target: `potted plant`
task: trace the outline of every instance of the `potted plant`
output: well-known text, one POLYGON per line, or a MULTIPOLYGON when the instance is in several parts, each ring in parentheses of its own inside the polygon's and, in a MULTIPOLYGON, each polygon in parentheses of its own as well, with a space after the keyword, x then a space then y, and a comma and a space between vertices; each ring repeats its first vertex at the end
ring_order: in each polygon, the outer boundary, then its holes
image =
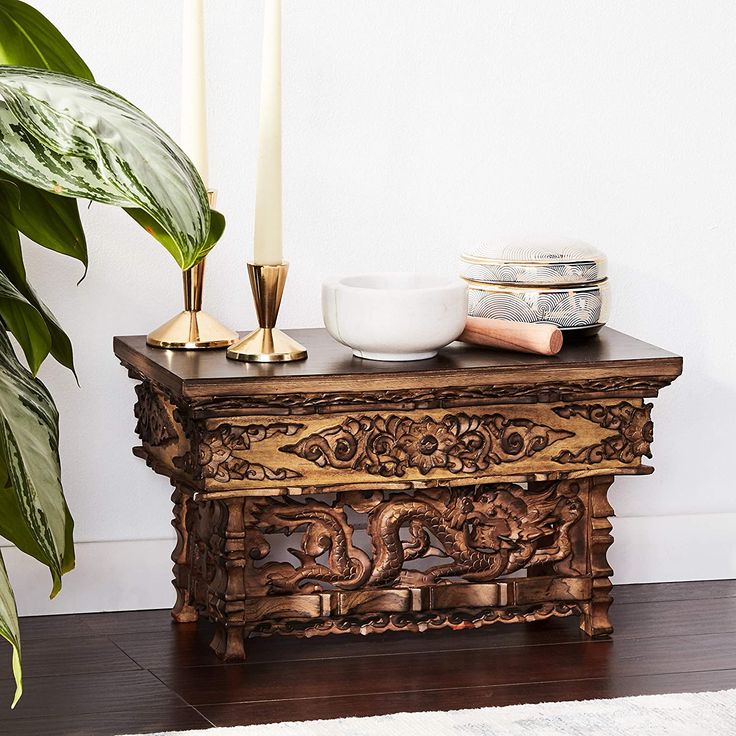
MULTIPOLYGON (((169 136, 144 113, 116 93, 96 84, 86 64, 50 21, 22 0, 0 0, 0 328, 0 535, 49 567, 52 578, 52 597, 60 591, 62 575, 74 567, 73 521, 63 495, 58 448, 58 414, 52 396, 35 374, 48 355, 74 371, 71 340, 28 283, 23 261, 21 234, 37 244, 87 263, 87 246, 77 207, 77 197, 121 207, 169 251, 182 269, 193 267, 214 245, 224 231, 224 218, 209 207, 205 187, 193 164, 169 136), (26 369, 16 354, 6 332, 13 334, 28 364, 26 369)), ((19 624, 12 588, 0 556, 0 634, 13 646, 13 669, 17 685, 14 706, 22 692, 19 624)))

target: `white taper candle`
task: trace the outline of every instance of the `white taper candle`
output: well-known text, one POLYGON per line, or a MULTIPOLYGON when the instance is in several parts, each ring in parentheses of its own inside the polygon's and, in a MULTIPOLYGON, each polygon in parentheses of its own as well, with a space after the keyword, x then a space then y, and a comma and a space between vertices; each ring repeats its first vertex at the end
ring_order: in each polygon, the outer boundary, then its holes
POLYGON ((182 66, 182 95, 180 143, 183 149, 193 162, 204 181, 205 187, 209 185, 209 165, 208 156, 205 66, 204 21, 204 0, 184 0, 183 17, 182 66))
POLYGON ((281 142, 281 0, 265 0, 264 28, 262 62, 257 170, 254 246, 254 263, 258 265, 276 265, 282 263, 282 189, 281 142))

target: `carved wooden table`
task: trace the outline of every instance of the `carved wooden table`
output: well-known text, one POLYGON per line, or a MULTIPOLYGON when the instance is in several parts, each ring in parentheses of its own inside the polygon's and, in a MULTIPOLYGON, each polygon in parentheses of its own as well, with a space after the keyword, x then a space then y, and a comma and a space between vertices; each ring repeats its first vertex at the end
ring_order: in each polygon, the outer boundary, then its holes
POLYGON ((292 334, 309 349, 309 360, 285 365, 244 364, 226 360, 224 352, 177 352, 148 348, 143 337, 116 337, 113 350, 137 381, 136 429, 143 443, 133 451, 172 482, 177 543, 173 556, 177 601, 172 613, 176 621, 194 621, 203 613, 217 624, 212 647, 225 659, 245 658, 245 641, 251 633, 307 635, 448 627, 459 628, 578 614, 582 630, 595 637, 609 635, 610 569, 605 556, 612 539, 607 491, 615 475, 651 473, 641 457, 650 457, 652 405, 644 402, 681 373, 681 358, 606 328, 596 338, 568 346, 556 357, 527 356, 454 345, 432 360, 409 363, 378 363, 356 359, 322 330, 297 330, 292 334), (284 534, 293 538, 290 551, 283 550, 284 534))

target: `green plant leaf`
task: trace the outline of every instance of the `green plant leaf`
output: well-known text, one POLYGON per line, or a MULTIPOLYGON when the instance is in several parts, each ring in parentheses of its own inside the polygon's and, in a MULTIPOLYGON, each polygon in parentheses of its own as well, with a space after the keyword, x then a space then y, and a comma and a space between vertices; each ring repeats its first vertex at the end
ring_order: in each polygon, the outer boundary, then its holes
POLYGON ((87 244, 80 218, 76 200, 41 190, 17 179, 0 178, 0 215, 31 240, 49 249, 77 259, 87 268, 88 262, 87 244))
MULTIPOLYGON (((125 212, 158 241, 165 246, 167 250, 171 251, 175 246, 171 237, 149 214, 140 209, 126 209, 125 212)), ((210 215, 210 231, 200 256, 203 257, 211 250, 221 237, 224 231, 226 223, 223 215, 215 210, 211 210, 210 215)))
MULTIPOLYGON (((4 463, 4 459, 0 457, 0 476, 5 476, 3 499, 0 503, 0 536, 12 541, 21 551, 45 563, 46 554, 42 541, 37 538, 26 523, 25 513, 18 495, 10 490, 12 483, 8 478, 8 469, 4 463)), ((60 568, 62 575, 74 568, 73 530, 74 526, 73 520, 65 504, 65 521, 67 536, 64 546, 65 554, 62 558, 60 568)))
POLYGON ((17 67, 0 67, 0 169, 33 186, 65 196, 86 198, 122 207, 143 210, 171 237, 162 242, 183 270, 195 265, 207 251, 210 234, 210 210, 204 185, 192 163, 170 137, 140 110, 113 92, 90 82, 51 72, 17 67))
POLYGON ((12 707, 16 705, 22 694, 22 679, 20 655, 20 633, 17 609, 14 596, 2 555, 0 553, 0 635, 12 645, 12 667, 16 685, 16 689, 12 707))
POLYGON ((0 64, 32 67, 52 70, 93 81, 93 76, 86 64, 60 32, 49 20, 33 7, 19 0, 0 0, 0 64))
POLYGON ((70 517, 61 486, 58 447, 58 412, 46 387, 20 364, 6 335, 0 331, 0 463, 7 480, 0 496, 0 534, 49 568, 52 578, 52 598, 61 589, 61 576, 73 566, 73 545, 71 541, 70 517))
POLYGON ((0 216, 0 270, 29 303, 40 313, 44 320, 51 339, 50 352, 58 362, 74 372, 73 350, 70 340, 46 305, 39 299, 27 281, 18 231, 0 216))
POLYGON ((31 304, 24 297, 0 269, 0 316, 5 326, 14 335, 23 351, 32 373, 36 374, 40 366, 51 350, 51 337, 45 321, 40 312, 31 304))

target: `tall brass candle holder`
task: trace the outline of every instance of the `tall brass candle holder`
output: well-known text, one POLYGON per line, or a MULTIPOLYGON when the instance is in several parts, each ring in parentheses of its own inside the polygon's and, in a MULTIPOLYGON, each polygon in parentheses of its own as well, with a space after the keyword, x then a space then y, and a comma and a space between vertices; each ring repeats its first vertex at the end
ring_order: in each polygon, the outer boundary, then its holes
MULTIPOLYGON (((192 350, 226 348, 238 340, 238 334, 226 327, 202 310, 203 289, 205 269, 205 258, 198 264, 183 272, 184 310, 149 334, 146 341, 148 345, 159 348, 182 349, 192 350)), ((211 208, 215 203, 216 193, 210 190, 208 197, 211 208)))
POLYGON ((248 271, 259 327, 227 350, 227 358, 247 362, 262 362, 267 363, 295 361, 307 358, 306 348, 275 327, 289 267, 287 262, 276 265, 259 265, 247 263, 248 271))

